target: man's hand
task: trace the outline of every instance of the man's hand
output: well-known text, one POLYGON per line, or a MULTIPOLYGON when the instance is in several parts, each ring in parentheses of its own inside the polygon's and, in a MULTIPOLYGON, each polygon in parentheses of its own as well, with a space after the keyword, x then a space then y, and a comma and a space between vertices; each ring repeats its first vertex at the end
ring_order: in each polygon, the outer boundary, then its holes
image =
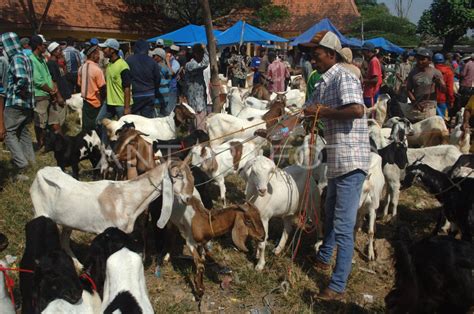
POLYGON ((316 117, 317 114, 318 116, 319 117, 323 116, 321 114, 321 112, 328 108, 320 104, 312 104, 314 105, 307 106, 304 110, 304 112, 305 116, 310 117, 316 117))
POLYGON ((128 106, 129 107, 125 107, 124 110, 124 115, 126 115, 130 114, 130 107, 128 106))

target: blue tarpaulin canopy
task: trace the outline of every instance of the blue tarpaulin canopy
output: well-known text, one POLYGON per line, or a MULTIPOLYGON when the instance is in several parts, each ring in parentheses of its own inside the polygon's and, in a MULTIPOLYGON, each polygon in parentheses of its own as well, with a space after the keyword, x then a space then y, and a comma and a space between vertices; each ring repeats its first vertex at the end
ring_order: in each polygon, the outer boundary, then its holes
POLYGON ((216 38, 219 46, 223 46, 230 45, 246 43, 259 43, 271 41, 276 42, 287 42, 288 40, 284 38, 280 37, 264 31, 247 23, 242 21, 239 21, 231 27, 222 33, 216 38))
MULTIPOLYGON (((199 43, 207 44, 207 38, 206 34, 205 27, 191 24, 183 27, 179 29, 169 33, 159 36, 151 38, 146 41, 151 42, 156 42, 158 39, 169 40, 173 41, 176 45, 181 46, 190 46, 199 43)), ((214 34, 216 37, 223 32, 214 29, 214 34)))
POLYGON ((316 34, 321 31, 327 30, 332 32, 336 34, 340 40, 342 45, 343 46, 360 47, 360 45, 357 41, 353 41, 340 33, 338 29, 334 26, 328 18, 324 18, 318 23, 314 25, 303 33, 295 38, 292 42, 291 45, 295 46, 299 44, 309 43, 314 36, 316 34))
POLYGON ((377 38, 370 39, 365 41, 370 42, 376 46, 374 47, 380 48, 386 51, 398 54, 402 54, 405 50, 402 48, 394 44, 382 37, 377 38))

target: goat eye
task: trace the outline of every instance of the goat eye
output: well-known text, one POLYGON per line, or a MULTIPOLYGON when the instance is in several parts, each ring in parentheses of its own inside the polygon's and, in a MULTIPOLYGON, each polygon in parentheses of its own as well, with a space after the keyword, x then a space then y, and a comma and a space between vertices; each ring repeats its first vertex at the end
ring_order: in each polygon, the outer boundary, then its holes
POLYGON ((253 222, 249 219, 247 217, 244 221, 244 224, 248 226, 250 226, 252 223, 253 222))

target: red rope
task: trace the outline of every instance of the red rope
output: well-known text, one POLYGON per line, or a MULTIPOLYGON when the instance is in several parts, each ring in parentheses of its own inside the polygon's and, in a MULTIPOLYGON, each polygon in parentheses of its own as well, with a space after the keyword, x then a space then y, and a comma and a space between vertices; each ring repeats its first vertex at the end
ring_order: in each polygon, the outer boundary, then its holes
POLYGON ((13 271, 29 273, 34 273, 32 272, 34 271, 25 269, 17 268, 11 268, 0 266, 0 271, 4 274, 5 280, 5 284, 7 288, 10 295, 10 298, 12 302, 14 309, 15 307, 15 303, 13 291, 14 285, 15 284, 13 278, 8 275, 7 271, 13 271))
POLYGON ((91 277, 86 273, 84 273, 80 275, 80 278, 83 278, 89 281, 91 285, 93 290, 96 291, 97 291, 97 287, 95 283, 91 277))

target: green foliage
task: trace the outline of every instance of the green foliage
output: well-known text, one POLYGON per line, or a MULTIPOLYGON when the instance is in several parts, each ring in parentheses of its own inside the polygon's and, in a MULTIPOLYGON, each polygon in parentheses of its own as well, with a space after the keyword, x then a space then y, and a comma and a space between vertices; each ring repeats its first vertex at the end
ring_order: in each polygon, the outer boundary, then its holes
POLYGON ((290 14, 286 6, 281 6, 271 5, 267 5, 260 8, 256 13, 256 19, 251 22, 256 26, 265 26, 271 23, 276 21, 285 19, 290 17, 290 14))
POLYGON ((361 28, 363 21, 364 37, 367 39, 378 37, 383 37, 398 45, 405 46, 416 46, 420 40, 416 35, 416 25, 412 23, 405 18, 402 18, 392 15, 387 7, 383 4, 374 4, 373 1, 357 1, 366 3, 358 6, 361 15, 360 19, 351 25, 349 36, 360 37, 361 28))
POLYGON ((443 40, 443 49, 446 51, 451 50, 455 43, 464 36, 467 30, 474 27, 474 10, 470 0, 434 0, 429 9, 424 11, 422 16, 419 21, 417 31, 425 37, 432 36, 439 38, 443 40))

